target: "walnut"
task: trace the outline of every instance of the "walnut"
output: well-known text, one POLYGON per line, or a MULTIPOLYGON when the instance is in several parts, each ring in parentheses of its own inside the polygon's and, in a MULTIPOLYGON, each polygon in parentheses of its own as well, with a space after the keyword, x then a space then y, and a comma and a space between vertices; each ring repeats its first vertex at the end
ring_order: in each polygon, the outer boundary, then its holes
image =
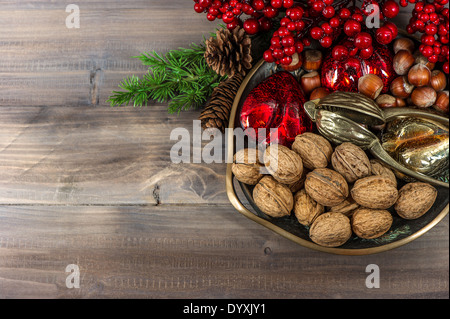
POLYGON ((298 154, 287 147, 279 144, 274 144, 266 148, 264 155, 264 162, 268 171, 275 179, 281 183, 286 184, 291 184, 297 182, 301 178, 303 171, 303 163, 301 158, 298 154))
POLYGON ((333 168, 338 172, 344 176, 348 183, 352 183, 359 179, 363 178, 371 174, 371 166, 370 161, 368 157, 364 151, 359 147, 351 143, 346 142, 336 147, 334 153, 332 154, 331 161, 333 168))
POLYGON ((273 217, 281 217, 290 215, 294 205, 293 195, 287 186, 276 181, 272 176, 265 175, 254 188, 253 193, 253 199, 260 210, 266 214, 273 217))
POLYGON ((325 212, 325 208, 316 202, 308 195, 304 189, 302 189, 294 195, 294 212, 296 217, 300 224, 307 226, 310 226, 318 216, 325 212))
POLYGON ((351 197, 348 197, 348 198, 338 205, 330 208, 329 212, 341 213, 347 216, 347 217, 351 217, 353 215, 354 211, 360 207, 351 197))
POLYGON ((305 187, 304 186, 304 185, 306 178, 307 175, 310 171, 306 169, 303 169, 303 172, 301 178, 297 181, 293 183, 287 185, 291 191, 291 192, 295 194, 296 193, 305 187))
POLYGON ((351 238, 352 234, 351 224, 350 219, 346 216, 340 213, 332 213, 328 212, 323 214, 316 218, 316 219, 310 228, 309 235, 311 240, 317 244, 322 246, 329 247, 338 247, 343 245, 351 238))
POLYGON ((304 167, 310 170, 313 170, 317 168, 323 168, 327 167, 331 159, 331 156, 333 152, 333 149, 330 143, 323 136, 312 133, 307 132, 300 135, 296 136, 295 140, 292 146, 292 150, 299 154, 302 158, 304 167))
POLYGON ((410 220, 419 218, 429 211, 429 210, 434 204, 436 200, 437 196, 437 190, 431 185, 426 183, 420 182, 415 182, 407 184, 400 189, 398 199, 394 207, 395 210, 400 217, 410 220))
POLYGON ((372 239, 377 238, 385 234, 391 227, 393 223, 393 218, 390 212, 386 210, 380 210, 365 208, 358 208, 354 213, 352 217, 352 230, 358 237, 366 239, 372 239))
POLYGON ((318 168, 308 174, 305 183, 305 190, 316 202, 324 206, 335 206, 340 204, 348 197, 349 193, 348 184, 342 175, 328 168, 318 168))
POLYGON ((398 197, 398 191, 393 181, 385 176, 370 176, 356 181, 351 191, 352 198, 360 205, 367 208, 378 209, 387 209, 394 205, 398 197))
POLYGON ((261 170, 264 166, 259 160, 259 153, 257 149, 252 148, 242 149, 234 155, 234 162, 232 165, 232 171, 236 178, 241 182, 250 185, 256 185, 263 176, 261 170))
POLYGON ((392 180, 396 187, 397 187, 397 179, 393 171, 388 167, 380 161, 375 159, 370 160, 371 166, 371 174, 374 175, 379 175, 387 177, 392 180))

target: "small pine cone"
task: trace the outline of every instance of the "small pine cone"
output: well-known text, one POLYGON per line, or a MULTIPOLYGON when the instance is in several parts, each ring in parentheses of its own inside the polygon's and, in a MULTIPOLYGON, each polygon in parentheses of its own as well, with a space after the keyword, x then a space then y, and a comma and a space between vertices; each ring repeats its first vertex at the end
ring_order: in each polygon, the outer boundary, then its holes
POLYGON ((202 112, 199 118, 201 121, 203 129, 217 128, 223 133, 225 132, 225 128, 228 127, 230 112, 233 105, 236 94, 244 78, 244 76, 239 73, 234 76, 222 82, 219 86, 215 88, 208 103, 202 112))
POLYGON ((206 50, 204 56, 207 63, 215 72, 221 76, 227 76, 231 77, 238 73, 244 75, 252 67, 251 44, 251 40, 243 28, 236 27, 233 31, 226 29, 221 29, 216 32, 216 37, 212 37, 205 42, 206 46, 206 50))

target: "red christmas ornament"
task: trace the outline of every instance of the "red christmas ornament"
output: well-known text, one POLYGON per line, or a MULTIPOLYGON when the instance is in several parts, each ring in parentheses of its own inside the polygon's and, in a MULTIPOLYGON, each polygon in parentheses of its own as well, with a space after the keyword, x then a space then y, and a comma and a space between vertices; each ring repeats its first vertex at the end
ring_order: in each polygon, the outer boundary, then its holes
MULTIPOLYGON (((379 45, 374 42, 374 49, 370 52, 370 56, 366 59, 357 55, 353 56, 347 56, 344 58, 340 55, 341 59, 337 61, 331 52, 325 59, 322 68, 321 74, 322 86, 332 91, 358 92, 358 82, 359 78, 367 74, 373 74, 377 75, 383 80, 384 86, 383 93, 387 93, 393 80, 396 76, 393 66, 393 55, 387 46, 379 45)), ((345 46, 345 42, 336 47, 341 48, 345 46)))
POLYGON ((246 130, 250 128, 255 129, 246 131, 248 136, 259 143, 275 143, 284 145, 290 147, 296 136, 305 132, 312 131, 313 125, 303 108, 303 104, 307 101, 297 80, 289 72, 279 72, 274 74, 265 80, 250 92, 243 105, 240 114, 240 122, 243 129, 246 130), (266 136, 258 136, 258 129, 266 129, 266 136), (277 134, 271 134, 270 129, 277 128, 277 134))

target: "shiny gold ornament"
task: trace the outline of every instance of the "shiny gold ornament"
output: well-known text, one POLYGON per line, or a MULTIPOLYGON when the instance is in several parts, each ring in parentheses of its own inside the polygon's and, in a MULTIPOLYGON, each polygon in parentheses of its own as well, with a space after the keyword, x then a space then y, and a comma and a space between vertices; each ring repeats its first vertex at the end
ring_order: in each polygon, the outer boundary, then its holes
POLYGON ((448 169, 448 133, 449 119, 426 111, 410 108, 395 108, 383 110, 371 99, 359 93, 335 92, 319 100, 315 100, 305 103, 304 107, 308 115, 316 124, 319 132, 330 141, 338 145, 349 141, 365 150, 369 150, 374 156, 396 171, 418 180, 430 183, 434 185, 449 188, 449 183, 438 179, 434 176, 441 174, 446 160, 448 169), (410 147, 402 143, 404 147, 391 152, 386 150, 377 136, 365 127, 378 125, 389 124, 391 132, 385 139, 390 139, 392 144, 399 143, 397 134, 403 134, 403 138, 409 136, 402 133, 403 125, 408 122, 396 122, 397 119, 410 118, 418 120, 409 120, 416 125, 409 124, 406 130, 415 134, 419 134, 418 123, 422 123, 422 129, 427 125, 423 124, 430 122, 435 128, 439 127, 438 132, 431 134, 429 146, 417 146, 421 138, 415 138, 415 143, 411 142, 410 147), (440 160, 428 159, 428 156, 438 156, 440 160), (399 161, 399 154, 408 159, 399 161), (437 146, 433 143, 439 143, 437 150, 432 148, 437 146), (423 164, 421 159, 429 162, 423 164))
POLYGON ((437 122, 420 118, 409 117, 407 118, 401 118, 394 120, 388 124, 382 135, 382 145, 384 150, 394 159, 402 165, 410 169, 425 175, 437 178, 441 178, 448 174, 449 162, 449 128, 437 122))

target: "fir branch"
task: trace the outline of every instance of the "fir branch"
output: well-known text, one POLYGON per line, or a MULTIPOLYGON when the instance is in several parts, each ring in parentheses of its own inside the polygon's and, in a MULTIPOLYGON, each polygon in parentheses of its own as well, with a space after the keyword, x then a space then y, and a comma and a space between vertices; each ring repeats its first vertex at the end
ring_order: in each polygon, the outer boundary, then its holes
POLYGON ((206 63, 204 59, 205 47, 203 44, 193 44, 188 48, 180 48, 176 50, 172 50, 163 56, 155 51, 149 53, 145 52, 139 56, 133 57, 139 59, 142 64, 149 67, 148 73, 141 78, 133 75, 122 80, 119 86, 120 91, 114 91, 107 101, 112 106, 116 106, 133 104, 134 107, 148 105, 148 101, 152 100, 162 103, 168 102, 168 109, 169 113, 174 113, 194 108, 198 108, 205 103, 211 94, 214 88, 218 86, 227 77, 221 77, 214 72, 206 63))

